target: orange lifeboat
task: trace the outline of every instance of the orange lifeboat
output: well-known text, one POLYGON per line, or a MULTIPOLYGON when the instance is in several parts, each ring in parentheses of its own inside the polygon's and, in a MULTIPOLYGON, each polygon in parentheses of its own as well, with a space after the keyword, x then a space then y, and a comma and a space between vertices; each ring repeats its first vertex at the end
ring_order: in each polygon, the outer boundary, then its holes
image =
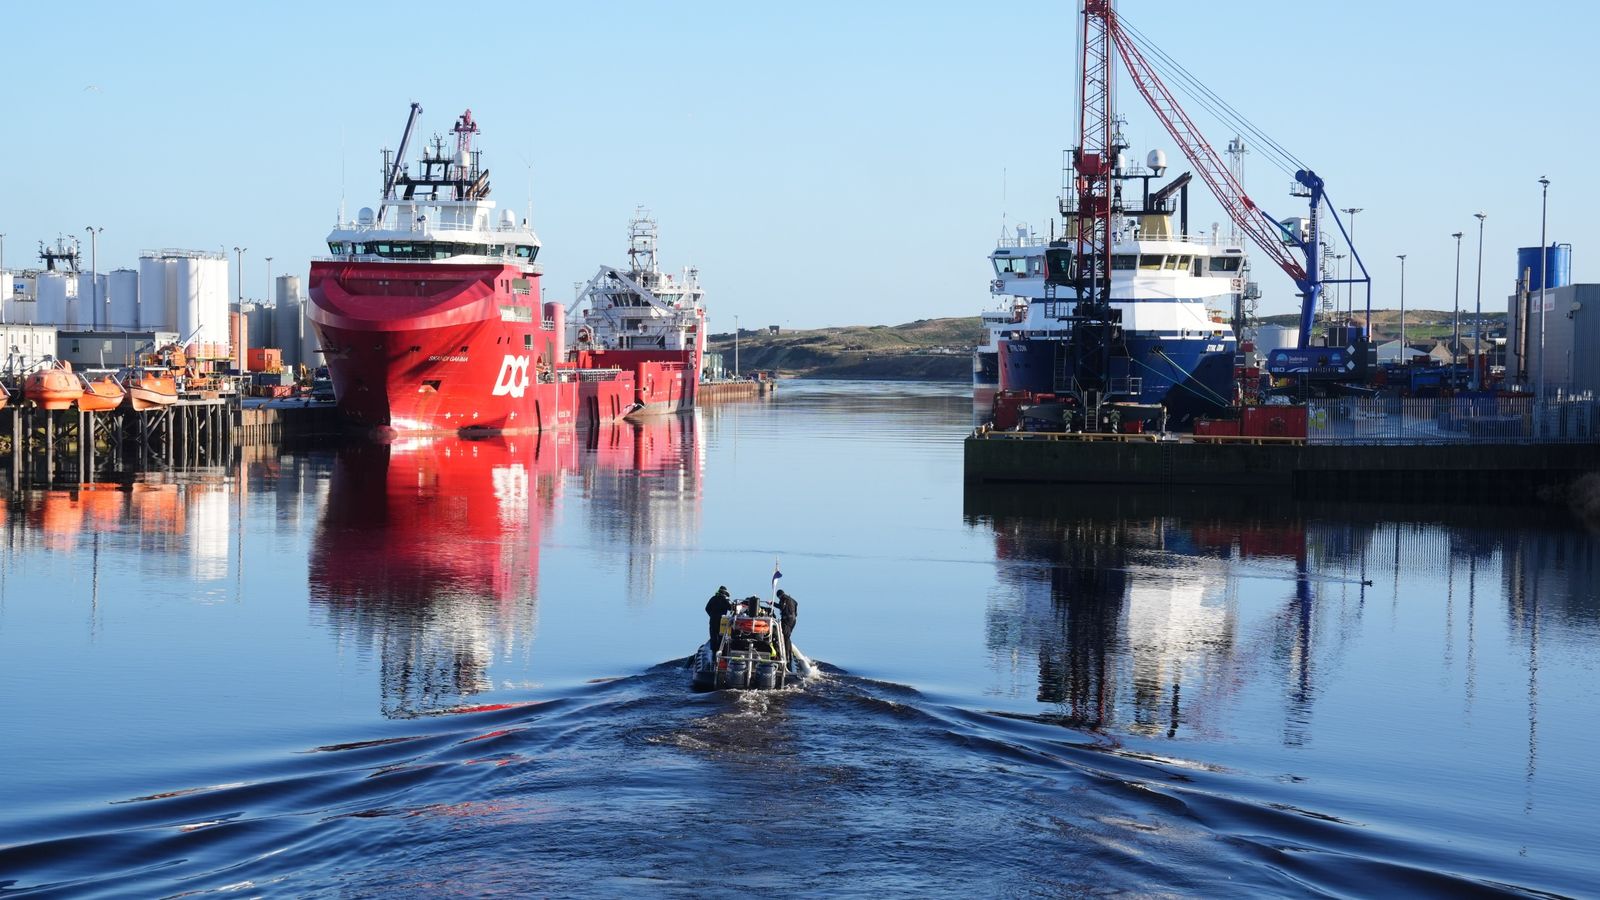
POLYGON ((80 378, 72 372, 70 362, 58 361, 55 365, 30 373, 24 383, 23 396, 46 410, 64 410, 70 408, 84 393, 80 378))
POLYGON ((130 375, 126 384, 127 395, 134 411, 142 411, 174 405, 178 398, 176 380, 170 373, 140 369, 130 375))
POLYGON ((126 392, 122 384, 112 374, 105 374, 93 381, 81 375, 79 375, 84 394, 78 400, 78 409, 88 412, 101 412, 114 410, 124 403, 126 392))

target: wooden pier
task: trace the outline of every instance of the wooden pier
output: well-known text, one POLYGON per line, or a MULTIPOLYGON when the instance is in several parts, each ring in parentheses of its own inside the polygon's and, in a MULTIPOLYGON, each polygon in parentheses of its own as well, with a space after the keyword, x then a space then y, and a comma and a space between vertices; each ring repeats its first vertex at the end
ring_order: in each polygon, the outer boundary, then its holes
POLYGON ((11 487, 85 482, 150 469, 230 465, 238 448, 280 444, 306 438, 339 435, 337 412, 328 404, 253 408, 228 399, 195 399, 145 411, 122 408, 107 412, 86 412, 76 409, 52 411, 27 404, 0 409, 0 464, 11 487))

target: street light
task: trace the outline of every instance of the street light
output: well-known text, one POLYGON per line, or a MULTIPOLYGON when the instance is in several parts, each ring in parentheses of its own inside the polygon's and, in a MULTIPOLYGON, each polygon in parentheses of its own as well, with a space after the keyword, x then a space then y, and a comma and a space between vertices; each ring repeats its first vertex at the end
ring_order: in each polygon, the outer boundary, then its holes
POLYGON ((267 278, 267 291, 263 299, 264 303, 273 299, 271 266, 273 257, 265 257, 267 278))
MULTIPOLYGON (((1344 267, 1342 261, 1346 258, 1346 254, 1338 253, 1334 255, 1335 263, 1334 270, 1337 277, 1342 273, 1344 267)), ((1336 311, 1341 304, 1341 300, 1338 291, 1347 289, 1349 285, 1336 285, 1335 304, 1336 311)), ((1350 325, 1350 315, 1347 313, 1345 321, 1345 325, 1350 325)))
POLYGON ((1406 341, 1405 318, 1405 300, 1404 296, 1405 286, 1405 266, 1406 254, 1398 254, 1397 257, 1400 261, 1401 268, 1400 283, 1400 335, 1402 362, 1405 366, 1410 364, 1410 357, 1409 346, 1406 341))
POLYGON ((236 246, 232 248, 236 254, 236 265, 238 272, 236 276, 237 292, 238 296, 237 301, 242 304, 243 300, 242 287, 242 276, 243 272, 242 261, 242 254, 249 249, 236 246))
POLYGON ((103 227, 99 228, 88 225, 85 230, 91 238, 91 331, 98 328, 98 313, 99 307, 97 261, 97 234, 103 231, 103 227))
MULTIPOLYGON (((1346 213, 1350 218, 1349 241, 1351 245, 1351 259, 1349 275, 1353 282, 1353 270, 1355 263, 1354 238, 1354 227, 1355 215, 1363 211, 1363 208, 1343 208, 1341 211, 1346 213)), ((1349 287, 1347 316, 1353 317, 1353 283, 1349 287)), ((1370 341, 1371 324, 1368 320, 1366 327, 1370 341)))
POLYGON ((1483 365, 1481 350, 1481 332, 1483 325, 1481 302, 1484 222, 1487 214, 1481 211, 1474 214, 1480 224, 1480 238, 1478 252, 1476 303, 1474 334, 1474 366, 1472 382, 1472 390, 1479 390, 1482 386, 1481 373, 1483 365))
POLYGON ((1451 382, 1452 388, 1458 387, 1455 366, 1460 345, 1460 325, 1459 302, 1461 242, 1464 232, 1456 232, 1451 235, 1456 239, 1455 296, 1455 302, 1453 338, 1451 350, 1452 360, 1451 382))
POLYGON ((1545 394, 1545 295, 1547 283, 1548 248, 1546 244, 1546 220, 1549 179, 1541 175, 1539 182, 1542 187, 1541 212, 1541 237, 1540 250, 1541 254, 1539 292, 1540 301, 1539 316, 1539 357, 1537 373, 1536 401, 1542 402, 1545 394))

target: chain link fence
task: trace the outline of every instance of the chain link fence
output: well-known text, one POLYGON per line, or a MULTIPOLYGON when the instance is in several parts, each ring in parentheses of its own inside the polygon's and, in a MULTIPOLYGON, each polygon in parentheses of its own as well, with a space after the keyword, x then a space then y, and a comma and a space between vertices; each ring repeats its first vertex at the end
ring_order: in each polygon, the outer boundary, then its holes
POLYGON ((1530 397, 1378 398, 1343 398, 1311 402, 1308 411, 1308 442, 1315 444, 1442 444, 1583 443, 1600 442, 1600 401, 1592 396, 1562 397, 1537 401, 1530 397))

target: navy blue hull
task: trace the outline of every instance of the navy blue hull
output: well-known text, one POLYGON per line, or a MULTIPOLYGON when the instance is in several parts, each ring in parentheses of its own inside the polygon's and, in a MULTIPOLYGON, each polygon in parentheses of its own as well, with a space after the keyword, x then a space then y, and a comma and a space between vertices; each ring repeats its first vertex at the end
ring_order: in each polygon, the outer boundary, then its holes
MULTIPOLYGON (((1114 382, 1139 385, 1137 393, 1128 398, 1140 403, 1165 405, 1171 424, 1186 424, 1196 416, 1213 415, 1234 402, 1234 339, 1165 339, 1126 336, 1127 357, 1112 357, 1110 376, 1114 382)), ((1002 340, 1000 356, 1000 389, 1039 392, 1056 392, 1057 355, 1070 352, 1069 343, 1054 339, 1002 340)))

